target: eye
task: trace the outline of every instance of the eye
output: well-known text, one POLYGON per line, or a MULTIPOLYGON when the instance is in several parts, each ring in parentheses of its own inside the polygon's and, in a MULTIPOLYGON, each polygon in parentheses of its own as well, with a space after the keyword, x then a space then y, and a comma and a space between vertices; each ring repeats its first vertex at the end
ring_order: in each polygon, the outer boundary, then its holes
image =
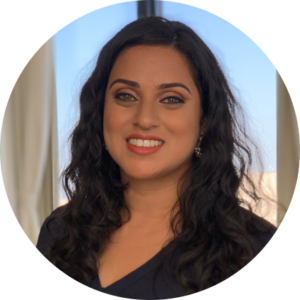
POLYGON ((183 101, 181 98, 173 96, 169 97, 168 97, 160 101, 161 103, 170 104, 175 104, 184 103, 184 99, 183 101))
POLYGON ((115 95, 114 98, 115 99, 116 99, 127 102, 127 101, 129 98, 130 97, 134 98, 132 95, 124 93, 119 93, 115 95), (128 99, 122 99, 121 96, 123 97, 124 96, 130 96, 126 98, 128 99))
MULTIPOLYGON (((119 93, 114 96, 115 99, 120 100, 126 102, 127 102, 130 97, 134 98, 132 95, 125 93, 119 93), (127 97, 127 98, 127 99, 122 100, 121 96, 127 97), (128 97, 126 96, 130 96, 128 97)), ((170 97, 168 97, 162 100, 163 101, 170 99, 172 99, 176 101, 178 102, 175 102, 171 101, 171 102, 167 104, 175 104, 184 103, 184 101, 180 98, 172 96, 170 97)))

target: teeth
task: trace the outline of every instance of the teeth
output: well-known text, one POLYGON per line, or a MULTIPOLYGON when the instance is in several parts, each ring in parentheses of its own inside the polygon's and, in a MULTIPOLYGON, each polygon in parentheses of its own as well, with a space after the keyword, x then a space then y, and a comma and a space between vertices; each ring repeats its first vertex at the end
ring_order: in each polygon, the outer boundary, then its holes
POLYGON ((141 147, 153 147, 161 145, 163 143, 162 141, 152 140, 147 140, 135 139, 132 139, 128 140, 129 143, 136 146, 141 147))

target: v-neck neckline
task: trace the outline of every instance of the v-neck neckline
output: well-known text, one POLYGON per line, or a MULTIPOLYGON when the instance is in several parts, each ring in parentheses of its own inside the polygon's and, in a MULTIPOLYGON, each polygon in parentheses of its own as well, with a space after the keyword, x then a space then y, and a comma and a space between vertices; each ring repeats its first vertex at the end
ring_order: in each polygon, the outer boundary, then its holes
POLYGON ((114 282, 106 287, 102 287, 101 282, 99 276, 98 277, 98 282, 101 289, 107 291, 111 289, 115 289, 116 287, 120 288, 124 287, 128 287, 128 285, 133 283, 137 280, 146 275, 150 272, 157 267, 159 261, 159 257, 163 249, 162 249, 142 265, 126 275, 118 280, 114 282))
POLYGON ((136 282, 136 281, 145 276, 155 269, 158 265, 160 261, 160 257, 162 252, 162 250, 161 250, 156 254, 149 260, 139 267, 118 280, 114 282, 106 287, 102 287, 101 284, 99 276, 97 276, 94 280, 91 285, 93 288, 98 290, 109 294, 111 293, 113 294, 121 292, 123 290, 136 282))

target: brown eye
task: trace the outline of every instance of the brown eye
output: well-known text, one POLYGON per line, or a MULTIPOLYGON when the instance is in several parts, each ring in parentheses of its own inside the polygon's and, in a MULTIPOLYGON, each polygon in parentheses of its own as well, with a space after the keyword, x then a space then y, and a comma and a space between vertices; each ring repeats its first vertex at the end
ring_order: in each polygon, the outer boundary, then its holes
POLYGON ((122 101, 126 101, 125 102, 129 100, 130 97, 134 97, 129 94, 123 93, 119 93, 117 94, 116 94, 114 98, 122 101), (122 95, 123 99, 119 97, 121 97, 122 95))
MULTIPOLYGON (((115 95, 114 99, 120 100, 125 102, 129 101, 130 97, 135 98, 131 95, 126 93, 119 93, 115 95), (123 99, 121 98, 122 96, 123 98, 123 99)), ((184 102, 181 98, 175 97, 168 97, 162 100, 163 101, 171 99, 174 100, 166 104, 175 104, 184 103, 184 102), (176 101, 178 102, 173 102, 176 101)))
POLYGON ((161 101, 164 101, 168 99, 172 99, 176 101, 179 101, 177 102, 173 102, 173 101, 169 103, 172 104, 176 104, 183 103, 185 102, 181 99, 176 97, 168 97, 163 100, 161 101))

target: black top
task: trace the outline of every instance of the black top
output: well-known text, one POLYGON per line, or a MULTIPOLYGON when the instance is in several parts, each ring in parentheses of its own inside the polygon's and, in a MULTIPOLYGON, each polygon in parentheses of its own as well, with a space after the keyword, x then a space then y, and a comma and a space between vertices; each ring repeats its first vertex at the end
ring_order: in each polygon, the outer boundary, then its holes
MULTIPOLYGON (((102 288, 99 278, 97 277, 93 280, 89 287, 105 293, 121 297, 136 299, 159 299, 174 298, 186 295, 186 294, 178 281, 166 270, 162 269, 162 271, 158 273, 154 284, 153 278, 156 270, 160 262, 160 257, 163 251, 161 251, 144 264, 124 277, 105 288, 102 288), (155 288, 153 289, 153 283, 155 288)), ((40 252, 45 255, 49 251, 53 237, 51 232, 47 229, 46 225, 51 215, 53 215, 59 208, 47 218, 43 224, 38 238, 37 247, 40 252)), ((262 233, 257 237, 255 239, 255 256, 259 253, 269 241, 277 229, 262 218, 256 217, 258 222, 271 228, 267 233, 262 233)), ((59 234, 62 230, 61 226, 58 222, 50 226, 52 231, 56 234, 59 234)))

